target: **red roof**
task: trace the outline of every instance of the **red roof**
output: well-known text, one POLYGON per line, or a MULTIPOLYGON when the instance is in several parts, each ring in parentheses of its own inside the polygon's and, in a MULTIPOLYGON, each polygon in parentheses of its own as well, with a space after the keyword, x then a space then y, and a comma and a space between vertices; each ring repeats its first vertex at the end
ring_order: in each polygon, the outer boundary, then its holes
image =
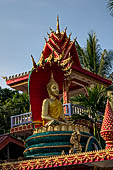
MULTIPOLYGON (((89 77, 94 79, 95 80, 102 82, 103 84, 110 85, 112 84, 112 81, 106 79, 96 74, 86 70, 82 68, 80 63, 79 59, 75 45, 75 40, 73 41, 72 42, 70 38, 71 34, 68 36, 67 37, 66 30, 62 31, 64 32, 60 32, 59 25, 59 21, 57 18, 57 30, 55 33, 52 29, 50 34, 48 34, 48 41, 46 38, 45 41, 46 41, 39 61, 37 65, 40 65, 43 69, 47 62, 50 62, 50 60, 46 61, 47 59, 51 58, 51 62, 53 60, 55 63, 55 60, 57 60, 61 61, 61 65, 64 63, 63 67, 66 67, 66 69, 62 68, 67 72, 71 74, 71 69, 76 71, 89 77), (70 58, 72 59, 68 62, 66 62, 66 58, 67 60, 70 58), (68 71, 67 70, 67 68, 71 68, 68 71), (61 60, 59 59, 60 57, 61 55, 61 60), (53 58, 50 57, 54 56, 53 57, 53 58), (63 55, 63 59, 62 57, 63 55), (54 58, 54 60, 52 59, 54 58)), ((6 81, 7 85, 10 85, 20 83, 28 80, 29 73, 25 72, 25 75, 24 73, 17 75, 11 77, 11 75, 8 80, 6 77, 6 81)))
POLYGON ((103 84, 110 85, 112 84, 112 81, 105 78, 95 73, 89 71, 85 69, 78 67, 77 68, 74 64, 73 66, 73 70, 74 70, 87 76, 94 79, 103 83, 103 84))
POLYGON ((20 83, 22 81, 28 81, 29 73, 27 73, 27 75, 20 76, 16 77, 12 77, 11 79, 7 79, 6 82, 7 85, 11 85, 19 82, 20 83))
POLYGON ((4 135, 0 135, 0 150, 1 150, 7 145, 10 143, 13 143, 18 145, 22 147, 24 147, 24 143, 21 141, 15 138, 9 134, 2 134, 4 135))

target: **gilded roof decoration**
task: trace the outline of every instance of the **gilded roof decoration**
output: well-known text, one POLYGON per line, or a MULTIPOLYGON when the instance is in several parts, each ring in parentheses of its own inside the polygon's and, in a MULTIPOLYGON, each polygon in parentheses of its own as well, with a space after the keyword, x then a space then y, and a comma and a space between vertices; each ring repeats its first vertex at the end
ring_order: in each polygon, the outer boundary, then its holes
POLYGON ((113 160, 113 149, 108 149, 110 150, 101 150, 88 152, 84 152, 75 154, 64 155, 56 156, 49 157, 36 159, 24 160, 19 161, 15 162, 7 162, 0 164, 0 169, 3 170, 18 170, 23 169, 21 170, 39 169, 43 169, 57 167, 61 167, 70 165, 83 164, 92 163, 96 163, 102 161, 113 160))
POLYGON ((39 68, 43 68, 43 70, 47 63, 48 64, 51 66, 54 65, 54 64, 59 66, 64 73, 65 77, 71 76, 69 75, 73 73, 71 72, 76 72, 78 76, 78 74, 80 74, 85 77, 87 77, 94 82, 94 81, 96 82, 97 80, 102 83, 109 85, 112 83, 110 80, 105 79, 102 77, 86 70, 81 67, 80 63, 76 49, 75 44, 75 38, 72 42, 71 37, 71 32, 68 37, 66 30, 67 30, 67 26, 64 30, 65 31, 60 31, 59 21, 59 17, 57 17, 57 28, 55 33, 51 27, 50 29, 50 33, 47 32, 48 38, 45 38, 45 44, 43 49, 39 60, 38 63, 36 62, 35 61, 32 55, 31 54, 33 65, 32 71, 14 75, 7 77, 3 77, 8 85, 16 84, 16 86, 19 82, 27 80, 30 72, 32 72, 35 68, 37 73, 39 68))
POLYGON ((18 78, 23 77, 29 74, 30 72, 29 70, 28 72, 24 72, 14 75, 8 77, 6 76, 1 77, 6 80, 6 81, 18 78))
POLYGON ((51 65, 50 66, 54 65, 55 63, 59 66, 61 67, 62 71, 63 71, 65 76, 69 76, 71 74, 72 70, 72 66, 74 63, 74 62, 71 50, 72 50, 73 46, 75 49, 75 40, 73 41, 70 40, 71 35, 70 33, 69 38, 66 34, 66 29, 62 32, 60 32, 59 22, 59 18, 57 15, 57 29, 55 33, 50 27, 51 34, 47 33, 48 37, 48 41, 45 37, 45 45, 43 50, 41 54, 40 60, 38 62, 36 67, 36 65, 32 56, 33 65, 33 69, 37 69, 35 70, 38 71, 38 68, 42 67, 43 68, 45 67, 47 63, 51 65))

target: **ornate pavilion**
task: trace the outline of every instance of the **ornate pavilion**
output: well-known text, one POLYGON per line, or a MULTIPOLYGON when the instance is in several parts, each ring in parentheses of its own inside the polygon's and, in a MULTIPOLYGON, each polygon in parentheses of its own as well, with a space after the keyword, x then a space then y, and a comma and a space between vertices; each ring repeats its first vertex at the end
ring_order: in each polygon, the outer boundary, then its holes
POLYGON ((5 77, 6 84, 15 89, 29 94, 30 98, 30 103, 31 109, 29 113, 24 113, 20 115, 14 116, 12 114, 11 121, 11 126, 10 133, 18 136, 22 136, 26 137, 25 144, 24 158, 19 159, 12 162, 4 162, 0 164, 0 168, 5 170, 6 169, 12 170, 15 169, 20 170, 43 169, 89 169, 108 168, 113 167, 113 140, 112 136, 113 130, 113 112, 110 104, 108 100, 106 107, 104 119, 101 127, 101 123, 96 122, 100 129, 101 128, 101 135, 106 142, 106 147, 103 151, 100 144, 97 140, 92 134, 93 128, 93 124, 91 121, 82 119, 76 121, 76 125, 71 123, 70 119, 73 114, 84 114, 85 108, 80 106, 71 104, 70 97, 82 93, 86 96, 86 87, 93 87, 98 84, 108 87, 112 84, 112 81, 104 78, 100 76, 82 68, 80 63, 75 44, 75 40, 71 41, 71 33, 68 37, 66 29, 60 33, 59 20, 57 16, 57 28, 56 32, 50 29, 50 34, 48 34, 48 39, 45 38, 45 44, 40 57, 40 58, 37 64, 32 56, 33 67, 31 71, 27 72, 17 75, 10 76, 9 78, 5 77), (63 101, 63 107, 65 118, 67 121, 67 123, 61 124, 47 124, 47 126, 44 124, 41 116, 42 110, 42 104, 44 100, 48 97, 46 86, 51 78, 51 71, 54 77, 54 82, 57 82, 59 89, 59 99, 63 101))

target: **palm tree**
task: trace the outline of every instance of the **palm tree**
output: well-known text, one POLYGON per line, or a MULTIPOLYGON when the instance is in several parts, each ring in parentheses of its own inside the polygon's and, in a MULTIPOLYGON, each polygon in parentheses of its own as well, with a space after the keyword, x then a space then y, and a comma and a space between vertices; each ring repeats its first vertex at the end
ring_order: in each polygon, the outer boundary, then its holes
POLYGON ((110 11, 111 16, 113 16, 113 0, 106 0, 107 2, 107 7, 110 11))
POLYGON ((96 123, 99 118, 99 112, 103 112, 104 113, 106 103, 107 99, 106 90, 103 86, 96 85, 94 88, 86 87, 87 91, 87 96, 83 95, 85 94, 79 94, 81 95, 77 96, 71 98, 71 102, 75 104, 75 103, 85 107, 87 110, 87 114, 91 116, 94 123, 93 122, 94 127, 93 125, 94 131, 94 136, 98 138, 100 141, 99 136, 100 138, 98 131, 98 129, 96 127, 96 123))
POLYGON ((80 47, 79 43, 78 43, 76 39, 75 43, 80 60, 81 64, 83 67, 84 68, 90 71, 103 76, 109 76, 110 73, 112 69, 113 53, 113 51, 112 50, 108 51, 104 49, 103 51, 102 51, 95 33, 93 32, 92 32, 88 33, 88 35, 87 44, 85 48, 80 47))

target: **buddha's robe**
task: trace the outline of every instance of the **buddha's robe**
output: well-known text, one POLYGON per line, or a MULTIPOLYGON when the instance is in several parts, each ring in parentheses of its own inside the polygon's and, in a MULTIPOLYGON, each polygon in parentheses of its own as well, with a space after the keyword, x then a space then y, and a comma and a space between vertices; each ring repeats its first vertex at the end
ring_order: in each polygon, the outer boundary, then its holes
POLYGON ((56 100, 52 102, 49 102, 48 111, 49 116, 50 116, 55 119, 58 119, 60 116, 63 110, 62 105, 62 104, 58 99, 54 99, 56 100))

